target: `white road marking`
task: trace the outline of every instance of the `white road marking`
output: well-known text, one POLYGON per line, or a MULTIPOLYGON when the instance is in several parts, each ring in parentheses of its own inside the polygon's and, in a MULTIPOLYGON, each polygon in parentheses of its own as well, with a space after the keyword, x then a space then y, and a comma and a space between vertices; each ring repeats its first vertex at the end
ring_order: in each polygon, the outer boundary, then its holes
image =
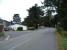
POLYGON ((9 42, 8 43, 11 41, 16 40, 22 38, 26 36, 26 37, 32 34, 30 33, 23 36, 24 35, 22 35, 18 37, 10 39, 9 39, 10 37, 9 35, 6 39, 5 37, 5 41, 0 41, 0 43, 2 43, 6 41, 7 40, 10 40, 5 43, 9 42))
POLYGON ((6 40, 8 40, 10 38, 9 34, 5 39, 6 40))

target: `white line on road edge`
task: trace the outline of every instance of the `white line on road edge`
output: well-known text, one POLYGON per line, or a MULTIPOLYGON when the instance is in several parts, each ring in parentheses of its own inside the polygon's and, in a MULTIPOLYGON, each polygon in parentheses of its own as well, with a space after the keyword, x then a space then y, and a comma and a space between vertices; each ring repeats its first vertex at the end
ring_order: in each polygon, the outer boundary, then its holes
POLYGON ((12 50, 22 45, 31 40, 32 39, 29 39, 25 41, 24 42, 14 46, 8 50, 12 50))
POLYGON ((10 38, 9 34, 5 39, 6 40, 8 40, 10 38))
MULTIPOLYGON (((3 40, 9 40, 10 36, 9 35, 3 40)), ((0 41, 1 44, 3 41, 0 41)))
MULTIPOLYGON (((9 35, 6 39, 5 37, 5 42, 7 40, 10 40, 6 42, 10 43, 9 42, 11 41, 22 38, 26 36, 26 37, 32 34, 30 33, 28 34, 27 34, 23 36, 22 35, 18 37, 10 39, 9 39, 10 37, 9 35)), ((3 43, 4 41, 0 41, 0 43, 3 43)))

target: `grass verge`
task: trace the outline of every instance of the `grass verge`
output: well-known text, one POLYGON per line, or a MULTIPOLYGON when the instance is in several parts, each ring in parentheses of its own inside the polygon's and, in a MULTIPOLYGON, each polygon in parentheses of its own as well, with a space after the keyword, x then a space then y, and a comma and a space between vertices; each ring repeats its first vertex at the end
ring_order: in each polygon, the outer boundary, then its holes
POLYGON ((62 38, 60 34, 57 32, 56 35, 57 42, 58 50, 64 50, 62 42, 62 38))
POLYGON ((63 42, 63 44, 62 42, 64 50, 67 50, 67 31, 62 31, 62 36, 61 34, 63 42))
POLYGON ((57 36, 56 39, 57 37, 57 42, 58 50, 67 50, 67 31, 60 31, 62 32, 57 32, 56 36, 57 35, 57 36))

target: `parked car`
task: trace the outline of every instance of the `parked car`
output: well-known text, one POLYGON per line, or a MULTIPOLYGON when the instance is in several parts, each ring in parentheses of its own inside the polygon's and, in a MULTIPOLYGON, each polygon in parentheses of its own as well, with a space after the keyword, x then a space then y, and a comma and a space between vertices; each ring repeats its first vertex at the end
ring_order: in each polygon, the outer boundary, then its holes
POLYGON ((4 28, 4 31, 9 31, 9 29, 8 28, 4 28))

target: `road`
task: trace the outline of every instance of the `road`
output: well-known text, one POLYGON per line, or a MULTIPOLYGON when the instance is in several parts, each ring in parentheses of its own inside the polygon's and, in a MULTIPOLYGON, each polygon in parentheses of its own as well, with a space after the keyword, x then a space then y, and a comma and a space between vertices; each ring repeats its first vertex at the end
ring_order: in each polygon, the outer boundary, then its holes
POLYGON ((31 31, 8 31, 6 32, 5 33, 5 34, 10 36, 10 38, 14 38, 27 34, 33 32, 31 31))
MULTIPOLYGON (((18 34, 16 38, 16 36, 8 40, 3 40, 5 41, 0 42, 0 50, 57 50, 56 39, 56 35, 55 34, 56 32, 54 28, 44 28, 46 29, 41 29, 34 31, 25 31, 21 33, 23 34, 20 33, 19 37, 18 34)), ((20 32, 15 32, 18 33, 20 32)))

